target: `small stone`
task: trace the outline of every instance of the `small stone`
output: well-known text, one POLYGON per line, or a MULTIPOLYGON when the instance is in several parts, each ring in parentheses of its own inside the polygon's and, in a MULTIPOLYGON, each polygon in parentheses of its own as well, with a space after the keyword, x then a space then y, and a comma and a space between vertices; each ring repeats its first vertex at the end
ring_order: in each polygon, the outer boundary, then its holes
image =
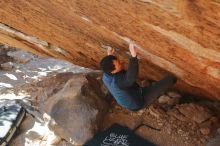
POLYGON ((155 116, 153 117, 159 118, 165 115, 166 114, 163 110, 159 108, 155 108, 154 106, 150 106, 149 109, 149 111, 150 115, 155 116))
POLYGON ((137 113, 139 116, 143 114, 144 113, 144 109, 142 109, 137 112, 137 113))
POLYGON ((211 132, 210 128, 206 127, 204 127, 200 129, 200 132, 205 135, 206 135, 210 134, 210 130, 211 132))
POLYGON ((167 95, 173 98, 181 98, 181 95, 179 93, 170 91, 171 92, 167 92, 167 95))
POLYGON ((163 95, 158 98, 158 102, 161 104, 166 104, 172 99, 170 97, 166 95, 163 95))
POLYGON ((159 121, 158 126, 163 126, 165 124, 161 122, 160 123, 159 121))
POLYGON ((178 125, 173 124, 174 129, 175 128, 178 128, 178 125))
POLYGON ((122 109, 122 107, 118 105, 117 106, 116 104, 115 109, 120 110, 122 109))
POLYGON ((210 121, 214 124, 218 122, 218 118, 214 116, 210 118, 210 121))
POLYGON ((152 84, 147 80, 142 80, 140 83, 141 86, 143 87, 150 86, 152 84))
POLYGON ((14 68, 14 64, 12 62, 9 62, 1 64, 1 67, 3 70, 10 71, 14 68))
POLYGON ((197 138, 194 137, 193 140, 195 142, 199 141, 197 139, 197 138))
POLYGON ((220 128, 217 129, 218 134, 220 134, 220 128))
POLYGON ((40 140, 43 136, 39 134, 35 131, 30 131, 30 133, 29 131, 27 135, 26 133, 26 137, 30 140, 40 140))
POLYGON ((205 138, 201 138, 203 139, 200 139, 201 143, 203 143, 203 145, 206 141, 205 138))
POLYGON ((183 134, 183 130, 182 129, 178 129, 177 132, 177 133, 182 135, 183 134))

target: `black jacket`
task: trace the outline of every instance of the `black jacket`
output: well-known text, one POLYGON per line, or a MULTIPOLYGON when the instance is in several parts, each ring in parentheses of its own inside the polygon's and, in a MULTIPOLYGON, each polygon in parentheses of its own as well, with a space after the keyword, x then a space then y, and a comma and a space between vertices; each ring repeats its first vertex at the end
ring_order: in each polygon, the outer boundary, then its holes
MULTIPOLYGON (((139 86, 136 81, 138 74, 139 66, 137 57, 131 57, 129 60, 128 68, 127 72, 126 70, 123 70, 115 74, 112 75, 116 75, 119 76, 118 84, 119 86, 122 90, 126 90, 130 88, 138 88, 139 86)), ((108 100, 109 99, 112 99, 112 96, 110 92, 108 92, 106 96, 108 100)))

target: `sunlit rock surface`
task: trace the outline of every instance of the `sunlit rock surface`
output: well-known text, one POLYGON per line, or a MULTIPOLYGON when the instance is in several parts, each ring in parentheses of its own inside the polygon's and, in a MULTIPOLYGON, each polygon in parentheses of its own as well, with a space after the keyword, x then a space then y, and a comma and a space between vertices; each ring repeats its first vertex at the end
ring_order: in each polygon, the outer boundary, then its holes
POLYGON ((108 106, 104 99, 104 94, 100 88, 99 82, 93 77, 86 76, 82 74, 75 75, 70 73, 65 74, 58 74, 57 80, 59 83, 59 76, 63 78, 65 76, 70 76, 70 78, 65 84, 58 92, 54 94, 43 102, 41 103, 42 108, 54 119, 55 123, 51 122, 50 121, 49 128, 62 138, 74 145, 82 145, 88 140, 92 138, 99 131, 101 126, 103 122, 103 118, 108 110, 108 106))
POLYGON ((39 54, 67 60, 75 64, 96 69, 98 68, 99 61, 105 54, 105 50, 103 46, 108 45, 118 48, 117 53, 123 61, 127 61, 128 44, 130 40, 134 40, 141 56, 141 68, 140 73, 142 77, 146 77, 154 80, 158 80, 168 72, 175 74, 180 79, 176 87, 180 90, 201 96, 209 97, 220 100, 220 28, 220 2, 216 0, 202 0, 198 1, 186 0, 182 1, 176 0, 113 0, 109 1, 89 0, 74 0, 70 1, 64 0, 31 0, 27 1, 17 0, 0 0, 0 7, 0 42, 8 44, 39 54))
POLYGON ((0 99, 22 99, 28 96, 24 93, 20 92, 18 97, 16 94, 15 96, 14 89, 23 85, 35 82, 42 80, 42 78, 50 75, 54 75, 58 73, 68 72, 79 73, 87 73, 92 71, 91 69, 85 68, 72 64, 68 62, 51 58, 45 57, 40 57, 27 52, 23 51, 13 48, 9 48, 6 46, 0 44, 0 95, 0 99), (23 55, 28 56, 30 57, 28 62, 18 62, 22 60, 23 56, 23 55), (11 57, 9 56, 7 55, 11 55, 11 57))

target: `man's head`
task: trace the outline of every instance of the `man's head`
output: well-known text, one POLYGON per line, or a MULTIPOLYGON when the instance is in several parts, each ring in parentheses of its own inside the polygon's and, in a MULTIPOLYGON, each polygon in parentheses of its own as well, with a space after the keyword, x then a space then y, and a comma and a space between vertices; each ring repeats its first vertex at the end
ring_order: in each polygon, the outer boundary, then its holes
POLYGON ((101 60, 100 65, 100 66, 103 71, 104 72, 109 74, 111 74, 109 73, 114 74, 122 70, 122 65, 119 59, 116 58, 118 57, 111 55, 109 55, 105 57, 101 60))

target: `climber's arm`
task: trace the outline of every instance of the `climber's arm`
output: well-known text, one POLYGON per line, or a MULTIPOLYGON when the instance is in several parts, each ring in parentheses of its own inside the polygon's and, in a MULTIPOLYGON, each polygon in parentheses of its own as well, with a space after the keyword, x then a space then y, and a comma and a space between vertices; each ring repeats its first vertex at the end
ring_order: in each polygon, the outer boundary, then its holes
POLYGON ((130 44, 129 47, 130 52, 132 57, 129 60, 128 69, 124 75, 124 76, 121 77, 118 82, 119 83, 119 87, 122 88, 128 88, 132 86, 135 82, 137 78, 138 74, 139 66, 137 56, 137 54, 133 44, 130 44))
POLYGON ((138 74, 138 59, 135 57, 131 57, 133 58, 130 58, 129 62, 128 69, 124 75, 119 78, 118 83, 120 88, 125 89, 131 87, 135 82, 137 78, 138 74))

